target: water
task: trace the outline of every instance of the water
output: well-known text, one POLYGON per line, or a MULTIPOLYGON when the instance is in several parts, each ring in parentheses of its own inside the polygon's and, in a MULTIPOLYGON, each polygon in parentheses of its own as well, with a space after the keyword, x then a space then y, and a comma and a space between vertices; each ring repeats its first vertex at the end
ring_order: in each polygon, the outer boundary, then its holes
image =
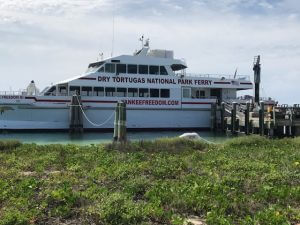
MULTIPOLYGON (((38 133, 34 133, 30 132, 26 133, 14 132, 7 132, 9 133, 0 134, 0 140, 9 139, 19 140, 24 143, 35 143, 40 145, 45 144, 68 144, 87 145, 92 144, 107 143, 112 141, 113 133, 109 132, 104 133, 102 132, 86 132, 83 134, 70 135, 68 132, 60 132, 38 133)), ((164 137, 177 137, 184 133, 184 131, 155 131, 151 132, 127 132, 128 139, 132 141, 139 140, 152 140, 164 137)), ((198 131, 197 133, 203 138, 211 142, 217 143, 221 143, 230 138, 224 134, 204 131, 198 131)))

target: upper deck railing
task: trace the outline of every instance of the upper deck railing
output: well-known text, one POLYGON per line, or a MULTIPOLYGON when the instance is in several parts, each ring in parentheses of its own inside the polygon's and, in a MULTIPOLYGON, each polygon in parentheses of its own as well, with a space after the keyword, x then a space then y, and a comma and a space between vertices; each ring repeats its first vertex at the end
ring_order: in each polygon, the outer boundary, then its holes
POLYGON ((175 74, 178 76, 196 77, 206 78, 210 78, 225 79, 232 79, 241 80, 250 81, 250 76, 248 75, 233 75, 217 74, 203 74, 191 73, 188 73, 184 74, 175 74))
POLYGON ((26 95, 26 91, 24 90, 22 91, 0 91, 0 96, 22 96, 26 95))

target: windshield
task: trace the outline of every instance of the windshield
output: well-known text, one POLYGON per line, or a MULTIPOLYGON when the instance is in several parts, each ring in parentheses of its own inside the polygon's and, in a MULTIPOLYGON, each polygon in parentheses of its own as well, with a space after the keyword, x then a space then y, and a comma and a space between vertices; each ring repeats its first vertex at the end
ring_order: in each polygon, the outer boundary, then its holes
POLYGON ((91 72, 95 72, 106 62, 101 61, 102 62, 91 63, 88 67, 87 71, 85 72, 89 73, 91 72))

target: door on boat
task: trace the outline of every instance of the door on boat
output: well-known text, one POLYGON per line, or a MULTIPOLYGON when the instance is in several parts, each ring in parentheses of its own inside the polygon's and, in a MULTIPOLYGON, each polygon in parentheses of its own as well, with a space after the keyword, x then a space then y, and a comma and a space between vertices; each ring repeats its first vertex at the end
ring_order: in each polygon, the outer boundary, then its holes
POLYGON ((215 97, 218 101, 216 101, 220 104, 222 101, 222 89, 217 88, 215 89, 211 89, 210 97, 211 95, 211 97, 215 97))
MULTIPOLYGON (((191 87, 182 87, 181 90, 181 102, 182 102, 187 99, 191 99, 191 87)), ((181 103, 181 107, 182 109, 182 105, 181 103)))

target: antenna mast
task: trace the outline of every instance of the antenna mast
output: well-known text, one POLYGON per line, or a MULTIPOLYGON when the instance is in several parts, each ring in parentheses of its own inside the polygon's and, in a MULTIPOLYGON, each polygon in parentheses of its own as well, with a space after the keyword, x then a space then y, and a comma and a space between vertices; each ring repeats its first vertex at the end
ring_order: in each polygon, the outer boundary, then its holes
POLYGON ((113 0, 113 17, 112 32, 112 46, 111 57, 113 57, 114 51, 115 34, 115 4, 113 0))
POLYGON ((253 68, 254 74, 255 92, 255 103, 259 103, 260 97, 260 90, 261 74, 261 70, 260 55, 259 55, 254 58, 254 64, 253 68))
POLYGON ((143 34, 139 40, 140 42, 141 40, 142 47, 143 49, 144 45, 144 36, 143 34))

